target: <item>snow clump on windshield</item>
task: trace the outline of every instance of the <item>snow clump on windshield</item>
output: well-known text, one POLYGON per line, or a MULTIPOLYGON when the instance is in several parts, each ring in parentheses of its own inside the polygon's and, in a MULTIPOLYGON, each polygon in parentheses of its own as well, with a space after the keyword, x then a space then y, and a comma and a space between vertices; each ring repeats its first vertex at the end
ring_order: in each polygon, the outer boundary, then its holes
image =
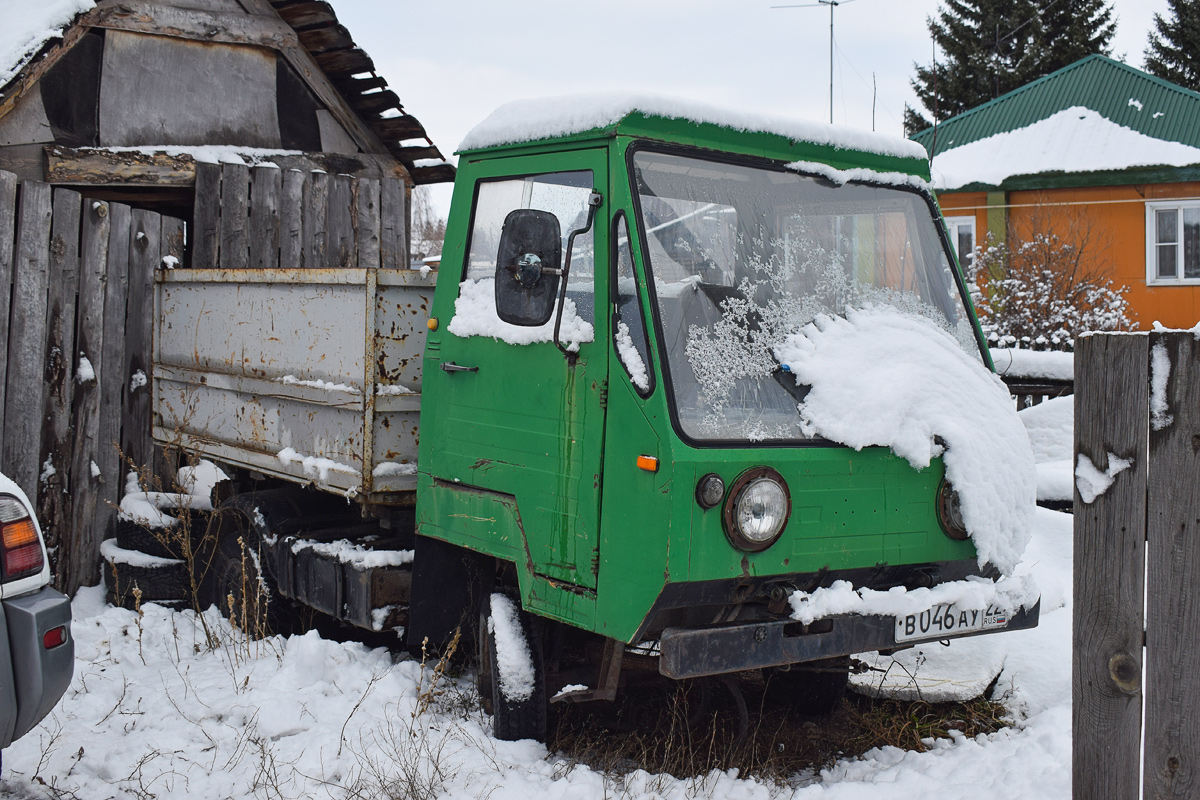
POLYGON ((795 374, 798 384, 812 387, 799 409, 806 435, 819 435, 857 449, 870 446, 886 446, 917 469, 927 467, 935 456, 944 456, 946 476, 961 498, 963 520, 977 550, 979 565, 989 563, 1010 574, 1028 543, 1035 509, 1036 473, 1028 437, 1004 384, 935 322, 884 306, 848 309, 844 317, 821 316, 776 347, 776 356, 795 374))

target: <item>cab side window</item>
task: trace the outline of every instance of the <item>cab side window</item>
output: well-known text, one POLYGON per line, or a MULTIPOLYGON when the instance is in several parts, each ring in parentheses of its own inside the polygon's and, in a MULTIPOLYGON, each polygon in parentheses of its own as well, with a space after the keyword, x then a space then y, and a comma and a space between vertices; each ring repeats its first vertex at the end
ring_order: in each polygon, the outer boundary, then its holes
POLYGON ((650 369, 649 350, 645 326, 638 295, 637 281, 634 274, 632 246, 625 214, 620 213, 614 225, 614 286, 611 293, 614 307, 614 318, 613 335, 618 357, 635 388, 642 397, 649 395, 653 386, 653 375, 650 369))
MULTIPOLYGON (((557 219, 560 236, 559 246, 563 262, 568 238, 573 230, 584 227, 588 218, 588 200, 593 188, 593 174, 589 169, 487 181, 478 184, 467 260, 463 278, 464 282, 480 283, 494 280, 506 221, 513 222, 518 218, 512 213, 521 209, 547 212, 557 219)), ((577 315, 590 323, 595 320, 595 267, 593 227, 588 233, 576 236, 573 244, 566 296, 575 303, 577 315)))

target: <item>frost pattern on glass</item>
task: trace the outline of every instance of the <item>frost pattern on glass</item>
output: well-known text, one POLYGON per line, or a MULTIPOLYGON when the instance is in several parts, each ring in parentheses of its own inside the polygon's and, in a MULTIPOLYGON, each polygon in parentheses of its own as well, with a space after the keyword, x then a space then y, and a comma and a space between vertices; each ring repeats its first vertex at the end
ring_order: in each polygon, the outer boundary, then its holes
POLYGON ((973 325, 962 303, 958 286, 925 202, 919 195, 889 187, 853 185, 831 186, 807 177, 656 154, 638 154, 636 174, 676 408, 683 431, 698 439, 762 441, 803 437, 796 408, 803 392, 777 354, 779 344, 821 315, 845 315, 848 309, 887 306, 934 321, 978 359, 979 351, 973 325))

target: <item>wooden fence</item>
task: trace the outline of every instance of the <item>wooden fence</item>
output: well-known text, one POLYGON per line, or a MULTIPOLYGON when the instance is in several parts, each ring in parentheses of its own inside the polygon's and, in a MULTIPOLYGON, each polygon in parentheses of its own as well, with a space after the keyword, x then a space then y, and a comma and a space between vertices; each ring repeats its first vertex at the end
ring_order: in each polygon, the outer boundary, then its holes
POLYGON ((151 464, 149 376, 154 272, 165 256, 183 258, 184 222, 117 203, 90 200, 77 193, 0 172, 0 323, 7 334, 7 347, 0 347, 0 469, 19 484, 36 503, 54 565, 56 585, 68 591, 98 580, 99 544, 108 531, 124 480, 120 452, 137 464, 151 464))
POLYGON ((372 179, 263 166, 197 164, 196 186, 190 266, 197 268, 316 268, 363 267, 408 268, 408 223, 406 185, 399 177, 372 179))
POLYGON ((99 544, 110 532, 128 463, 147 468, 169 484, 166 460, 151 442, 152 346, 155 270, 166 267, 227 268, 408 267, 406 185, 398 178, 369 179, 264 166, 198 164, 193 225, 185 247, 185 221, 120 204, 89 199, 76 192, 0 172, 0 328, 7 333, 7 347, 0 347, 0 470, 16 481, 36 503, 54 565, 56 586, 68 592, 99 579, 99 544))
POLYGON ((1200 345, 1190 331, 1136 335, 1093 335, 1077 341, 1075 363, 1075 427, 1077 464, 1084 458, 1114 479, 1106 491, 1086 505, 1076 489, 1074 523, 1073 733, 1073 797, 1079 800, 1190 797, 1200 795, 1200 672, 1194 663, 1200 642, 1200 345), (1132 463, 1123 470, 1118 458, 1132 463))

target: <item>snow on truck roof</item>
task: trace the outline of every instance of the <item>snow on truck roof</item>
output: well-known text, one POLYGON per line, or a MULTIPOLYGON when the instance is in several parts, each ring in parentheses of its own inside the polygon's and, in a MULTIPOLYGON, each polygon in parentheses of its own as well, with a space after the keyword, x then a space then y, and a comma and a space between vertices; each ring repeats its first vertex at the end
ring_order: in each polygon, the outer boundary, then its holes
POLYGON ((603 93, 551 97, 514 101, 501 106, 467 134, 457 150, 462 151, 529 142, 612 127, 634 113, 715 125, 737 131, 774 134, 794 140, 893 157, 927 159, 925 147, 910 140, 844 127, 781 116, 739 111, 685 99, 647 93, 603 93))

